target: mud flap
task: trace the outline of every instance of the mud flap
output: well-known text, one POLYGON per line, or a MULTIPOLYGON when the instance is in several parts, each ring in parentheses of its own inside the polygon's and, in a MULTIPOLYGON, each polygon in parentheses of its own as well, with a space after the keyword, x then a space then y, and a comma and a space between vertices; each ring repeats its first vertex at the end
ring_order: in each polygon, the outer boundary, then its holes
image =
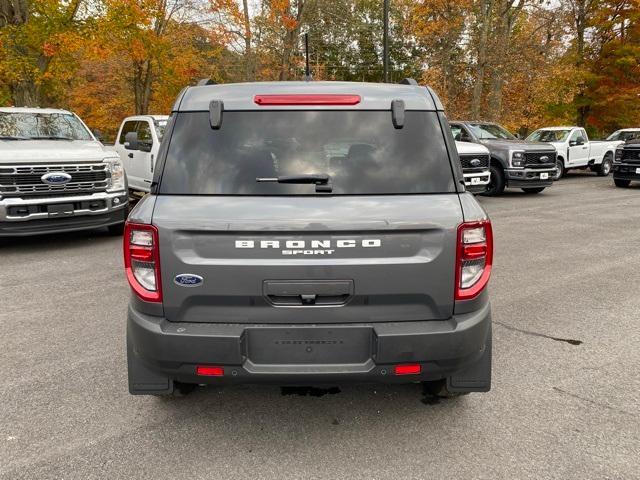
POLYGON ((169 395, 173 393, 174 385, 173 381, 169 378, 161 374, 155 372, 146 367, 142 361, 136 355, 128 339, 127 340, 127 353, 128 375, 129 392, 134 395, 169 395))
POLYGON ((492 331, 490 325, 483 355, 477 362, 466 369, 452 376, 447 378, 447 390, 450 392, 486 392, 490 390, 491 386, 492 354, 492 331))

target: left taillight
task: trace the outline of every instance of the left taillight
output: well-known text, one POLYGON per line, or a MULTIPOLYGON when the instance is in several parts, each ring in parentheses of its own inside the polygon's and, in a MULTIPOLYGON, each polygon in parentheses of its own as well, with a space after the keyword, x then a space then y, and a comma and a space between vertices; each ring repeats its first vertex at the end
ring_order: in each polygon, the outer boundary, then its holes
POLYGON ((158 232, 156 227, 151 225, 131 223, 127 222, 125 226, 124 239, 124 261, 127 279, 132 289, 139 298, 148 302, 162 302, 162 293, 158 244, 158 232))
POLYGON ((455 300, 468 300, 474 298, 481 293, 488 283, 491 273, 493 257, 493 238, 491 222, 487 220, 473 222, 466 222, 458 226, 457 240, 456 277, 455 300))

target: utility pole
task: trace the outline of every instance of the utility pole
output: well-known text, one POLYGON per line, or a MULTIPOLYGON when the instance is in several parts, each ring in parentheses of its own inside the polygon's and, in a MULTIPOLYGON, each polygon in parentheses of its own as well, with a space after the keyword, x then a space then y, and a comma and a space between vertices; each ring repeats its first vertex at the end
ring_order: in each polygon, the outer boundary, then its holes
POLYGON ((384 0, 383 13, 383 69, 384 83, 388 83, 389 79, 388 64, 389 58, 389 48, 388 44, 389 28, 389 0, 384 0))

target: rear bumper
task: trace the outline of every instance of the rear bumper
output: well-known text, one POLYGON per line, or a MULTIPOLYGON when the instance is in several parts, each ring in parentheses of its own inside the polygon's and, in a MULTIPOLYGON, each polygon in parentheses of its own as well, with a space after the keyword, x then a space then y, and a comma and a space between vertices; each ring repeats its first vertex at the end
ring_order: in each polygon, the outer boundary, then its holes
POLYGON ((516 188, 526 188, 547 187, 553 185, 553 178, 556 173, 556 167, 543 169, 509 169, 505 170, 506 186, 516 188), (545 173, 548 175, 548 179, 541 179, 541 174, 545 173))
POLYGON ((21 236, 74 231, 92 229, 123 223, 125 219, 125 213, 128 202, 128 192, 121 191, 112 193, 103 192, 78 196, 63 196, 47 198, 5 198, 0 200, 0 237, 21 236))
MULTIPOLYGON (((491 345, 491 311, 488 302, 480 310, 443 321, 313 325, 273 325, 172 323, 162 318, 142 314, 129 307, 127 334, 130 388, 131 393, 161 393, 172 388, 172 381, 207 384, 267 383, 281 385, 312 385, 354 383, 405 383, 446 378, 468 370, 486 356, 487 345, 491 345), (224 375, 219 377, 196 376, 195 370, 198 363, 224 367, 224 375), (395 376, 393 366, 408 363, 421 365, 421 374, 395 376), (354 362, 343 361, 352 347, 362 353, 354 362), (287 358, 304 359, 307 353, 315 358, 314 362, 300 361, 288 363, 287 358), (357 341, 353 335, 357 331, 367 332, 367 342, 357 333, 357 341), (263 360, 278 358, 274 363, 263 360)), ((477 391, 489 390, 484 383, 477 391)), ((489 383, 490 379, 490 351, 489 356, 489 383)))

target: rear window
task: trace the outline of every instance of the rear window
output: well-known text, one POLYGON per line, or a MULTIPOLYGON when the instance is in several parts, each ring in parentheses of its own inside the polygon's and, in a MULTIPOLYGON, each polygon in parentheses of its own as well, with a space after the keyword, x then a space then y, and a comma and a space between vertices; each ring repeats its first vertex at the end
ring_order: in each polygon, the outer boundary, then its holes
POLYGON ((211 130, 208 112, 182 112, 177 114, 159 190, 162 194, 228 195, 316 195, 315 186, 307 184, 264 183, 255 181, 260 177, 274 178, 292 175, 329 174, 334 194, 403 194, 455 192, 454 180, 437 112, 407 111, 403 129, 394 129, 390 111, 224 111, 221 129, 211 130))

